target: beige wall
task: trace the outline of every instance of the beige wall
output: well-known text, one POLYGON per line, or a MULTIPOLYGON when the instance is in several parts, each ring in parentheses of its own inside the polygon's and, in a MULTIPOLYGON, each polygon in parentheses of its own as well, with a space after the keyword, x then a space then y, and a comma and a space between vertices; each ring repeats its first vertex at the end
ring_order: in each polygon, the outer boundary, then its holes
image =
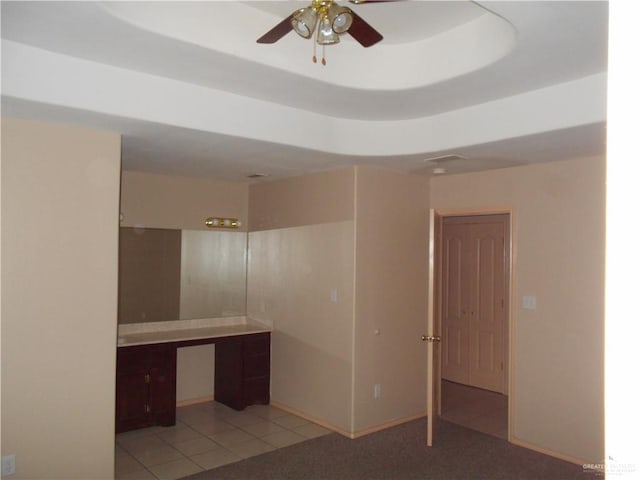
POLYGON ((270 182, 252 184, 249 191, 249 222, 251 231, 267 230, 279 228, 337 222, 354 219, 354 169, 350 168, 296 177, 270 182))
POLYGON ((426 276, 428 179, 371 168, 358 167, 254 185, 250 188, 250 214, 252 231, 249 238, 248 314, 273 325, 272 366, 272 400, 349 435, 354 435, 424 413, 426 402, 426 350, 419 337, 424 331, 426 319, 426 276), (373 385, 381 383, 381 399, 373 400, 373 385))
POLYGON ((353 287, 353 247, 354 237, 353 220, 249 233, 250 257, 248 280, 248 314, 273 326, 271 369, 271 393, 273 402, 284 405, 346 432, 350 432, 351 406, 353 287), (334 290, 336 302, 331 301, 334 290))
POLYGON ((442 211, 461 209, 511 208, 513 212, 513 277, 511 391, 512 440, 578 461, 600 462, 604 456, 603 433, 604 424, 603 341, 605 163, 603 158, 587 158, 472 174, 437 177, 432 180, 432 206, 442 211), (526 310, 521 307, 524 295, 537 296, 537 310, 526 310))
POLYGON ((253 231, 249 233, 248 315, 272 325, 272 368, 271 389, 272 401, 297 411, 342 431, 350 432, 351 416, 354 225, 353 221, 354 169, 342 170, 255 184, 250 187, 250 226, 253 231))
POLYGON ((215 358, 215 351, 212 345, 199 345, 201 346, 184 347, 177 350, 176 402, 186 404, 206 400, 213 398, 214 392, 215 358))
POLYGON ((409 175, 371 168, 357 167, 356 180, 356 285, 355 304, 354 433, 379 425, 425 414, 426 408, 426 382, 427 368, 426 345, 419 337, 426 332, 427 304, 428 202, 430 197, 427 177, 409 175), (380 399, 373 399, 374 384, 380 384, 380 399))
POLYGON ((120 138, 117 134, 6 119, 2 123, 2 455, 16 454, 17 478, 114 478, 114 417, 117 291, 118 206, 120 163, 120 138))
POLYGON ((248 215, 248 184, 236 182, 224 182, 202 179, 127 171, 122 171, 121 212, 125 215, 121 226, 134 226, 138 225, 157 228, 194 229, 206 229, 204 222, 206 218, 211 216, 240 219, 243 224, 241 230, 246 231, 248 215))

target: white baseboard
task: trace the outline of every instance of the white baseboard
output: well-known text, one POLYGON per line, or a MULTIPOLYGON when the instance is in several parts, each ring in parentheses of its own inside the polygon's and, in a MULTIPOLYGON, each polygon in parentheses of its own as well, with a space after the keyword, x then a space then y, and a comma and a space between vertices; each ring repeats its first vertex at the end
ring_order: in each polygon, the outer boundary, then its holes
POLYGON ((593 463, 583 459, 579 459, 579 458, 568 455, 543 447, 524 441, 520 439, 516 438, 512 435, 509 439, 509 442, 521 447, 556 458, 572 463, 579 465, 583 465, 589 463, 593 463))
MULTIPOLYGON (((426 416, 426 411, 417 414, 376 425, 356 432, 352 432, 344 429, 289 406, 272 400, 271 405, 287 412, 305 419, 337 433, 351 439, 355 439, 367 435, 421 418, 426 416)), ((425 433, 425 443, 426 441, 426 431, 425 433)))

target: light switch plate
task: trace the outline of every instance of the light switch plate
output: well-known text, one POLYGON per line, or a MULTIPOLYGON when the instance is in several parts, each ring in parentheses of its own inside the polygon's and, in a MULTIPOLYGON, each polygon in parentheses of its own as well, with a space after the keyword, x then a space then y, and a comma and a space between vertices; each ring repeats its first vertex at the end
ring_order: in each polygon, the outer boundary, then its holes
POLYGON ((536 296, 523 296, 522 299, 522 306, 524 309, 531 310, 536 310, 537 306, 537 300, 536 296))
POLYGON ((381 395, 381 385, 379 384, 375 384, 374 387, 374 399, 380 399, 381 395))
POLYGON ((337 289, 332 289, 330 292, 330 299, 332 303, 337 303, 338 301, 338 293, 337 289))
POLYGON ((13 454, 9 454, 11 455, 2 456, 2 462, 1 473, 3 477, 9 475, 15 474, 16 462, 16 456, 13 454))

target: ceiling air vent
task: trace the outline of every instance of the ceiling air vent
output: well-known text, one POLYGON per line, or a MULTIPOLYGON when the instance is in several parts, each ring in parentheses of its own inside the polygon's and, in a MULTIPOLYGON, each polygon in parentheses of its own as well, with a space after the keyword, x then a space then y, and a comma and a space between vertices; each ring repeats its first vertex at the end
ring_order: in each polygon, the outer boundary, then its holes
POLYGON ((450 155, 445 155, 429 158, 422 160, 426 163, 428 162, 438 164, 442 164, 450 162, 464 160, 468 160, 468 158, 464 156, 456 154, 448 154, 450 155))
POLYGON ((448 173, 448 169, 446 168, 446 164, 459 162, 468 160, 468 158, 461 155, 455 154, 444 155, 425 159, 423 163, 428 163, 433 165, 432 173, 435 175, 442 175, 448 173))

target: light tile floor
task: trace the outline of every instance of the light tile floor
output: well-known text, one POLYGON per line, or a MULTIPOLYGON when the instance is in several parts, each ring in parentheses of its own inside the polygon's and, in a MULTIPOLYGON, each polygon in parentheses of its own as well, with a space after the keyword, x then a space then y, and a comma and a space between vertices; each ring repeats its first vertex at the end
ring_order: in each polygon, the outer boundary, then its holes
POLYGON ((161 480, 171 480, 214 468, 330 433, 327 429, 270 405, 250 406, 241 413, 216 402, 208 402, 177 408, 177 424, 172 427, 152 427, 123 433, 116 436, 116 478, 122 480, 140 479, 161 480))
POLYGON ((508 417, 508 397, 499 393, 443 380, 442 385, 442 419, 504 439, 507 439, 508 417))

